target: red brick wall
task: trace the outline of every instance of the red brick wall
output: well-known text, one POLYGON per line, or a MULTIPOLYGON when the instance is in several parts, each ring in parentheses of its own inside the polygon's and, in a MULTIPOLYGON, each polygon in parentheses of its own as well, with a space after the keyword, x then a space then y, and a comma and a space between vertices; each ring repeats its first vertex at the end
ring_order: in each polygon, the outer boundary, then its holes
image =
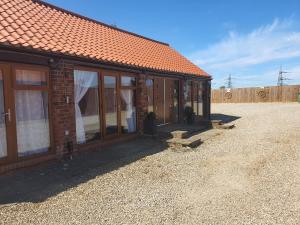
POLYGON ((76 127, 75 118, 74 95, 74 82, 73 75, 74 65, 69 63, 65 61, 60 61, 56 64, 50 70, 51 92, 52 93, 51 100, 51 113, 52 119, 53 141, 53 146, 54 150, 59 157, 66 151, 65 147, 68 141, 71 141, 75 147, 76 139, 76 127), (66 100, 67 96, 69 99, 69 103, 67 104, 66 100))

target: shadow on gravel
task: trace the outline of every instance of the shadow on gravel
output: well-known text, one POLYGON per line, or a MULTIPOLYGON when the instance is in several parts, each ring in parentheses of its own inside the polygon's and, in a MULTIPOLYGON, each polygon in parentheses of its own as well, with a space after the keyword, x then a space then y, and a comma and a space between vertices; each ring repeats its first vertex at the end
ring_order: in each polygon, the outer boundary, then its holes
POLYGON ((64 191, 86 182, 98 176, 109 172, 134 162, 145 157, 162 151, 166 149, 166 144, 150 138, 138 138, 138 139, 131 141, 104 148, 100 151, 93 151, 77 154, 72 160, 64 161, 56 161, 29 169, 16 171, 10 174, 0 176, 0 208, 5 204, 27 202, 41 202, 64 191))
POLYGON ((214 120, 222 120, 222 121, 224 124, 232 122, 241 118, 242 117, 236 116, 222 114, 214 113, 212 114, 211 115, 211 119, 214 120))

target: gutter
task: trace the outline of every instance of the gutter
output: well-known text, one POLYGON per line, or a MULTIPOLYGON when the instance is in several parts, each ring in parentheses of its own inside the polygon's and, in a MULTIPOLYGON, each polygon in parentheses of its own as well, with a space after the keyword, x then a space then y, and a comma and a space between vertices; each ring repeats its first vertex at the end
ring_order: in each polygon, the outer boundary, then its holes
MULTIPOLYGON (((45 60, 44 64, 35 62, 31 62, 33 63, 43 65, 48 64, 50 67, 51 63, 51 59, 59 58, 64 59, 70 62, 80 66, 99 67, 106 69, 110 69, 114 70, 125 71, 135 73, 139 73, 148 75, 152 75, 166 77, 176 77, 186 79, 193 78, 199 80, 212 80, 212 77, 202 76, 190 74, 180 73, 168 71, 162 71, 153 69, 136 67, 135 66, 113 63, 97 60, 87 59, 82 57, 76 56, 65 55, 60 53, 47 52, 34 50, 30 48, 18 48, 10 46, 0 46, 0 60, 6 60, 4 55, 17 53, 24 56, 24 58, 31 56, 42 58, 45 60)), ((21 63, 28 63, 28 61, 24 61, 21 63)))

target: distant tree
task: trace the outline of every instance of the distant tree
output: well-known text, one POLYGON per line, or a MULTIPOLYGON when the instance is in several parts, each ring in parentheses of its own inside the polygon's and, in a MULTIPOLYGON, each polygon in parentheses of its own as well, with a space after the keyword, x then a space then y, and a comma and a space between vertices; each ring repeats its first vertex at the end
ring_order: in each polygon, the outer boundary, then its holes
POLYGON ((225 89, 227 87, 223 86, 220 86, 220 89, 225 89))

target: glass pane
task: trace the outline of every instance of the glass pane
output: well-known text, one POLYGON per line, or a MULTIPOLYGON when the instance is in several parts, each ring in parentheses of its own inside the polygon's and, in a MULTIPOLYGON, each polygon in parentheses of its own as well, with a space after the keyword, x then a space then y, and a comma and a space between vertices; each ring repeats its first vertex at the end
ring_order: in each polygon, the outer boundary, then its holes
POLYGON ((153 89, 154 87, 154 83, 152 79, 147 79, 146 82, 147 91, 148 101, 148 112, 155 112, 153 111, 154 109, 154 94, 153 89))
POLYGON ((44 91, 18 90, 15 95, 16 114, 17 136, 18 151, 18 155, 22 157, 38 153, 47 152, 50 146, 49 126, 48 111, 48 93, 44 91))
POLYGON ((77 143, 82 144, 91 141, 96 140, 101 138, 100 126, 99 109, 99 94, 98 73, 89 71, 82 71, 74 70, 74 94, 75 104, 76 126, 76 131, 77 143))
POLYGON ((187 81, 185 87, 184 93, 185 103, 185 107, 192 107, 191 91, 192 83, 191 81, 187 81))
POLYGON ((173 98, 174 98, 173 101, 174 106, 173 109, 173 120, 174 122, 178 122, 179 120, 179 114, 178 116, 179 112, 179 81, 177 80, 174 81, 173 98))
POLYGON ((202 83, 199 83, 198 96, 198 115, 203 116, 203 99, 202 94, 203 90, 202 87, 202 83))
POLYGON ((4 118, 3 113, 5 113, 4 102, 4 84, 2 71, 0 69, 0 158, 6 157, 7 155, 7 146, 6 131, 5 116, 4 118))
POLYGON ((198 83, 194 82, 193 85, 193 112, 196 114, 194 115, 198 115, 198 83))
POLYGON ((159 125, 164 124, 165 122, 165 84, 165 79, 160 78, 155 80, 155 92, 156 90, 155 97, 155 108, 156 120, 159 125))
POLYGON ((126 76, 122 76, 121 79, 121 85, 124 86, 136 86, 136 78, 134 77, 126 76))
POLYGON ((134 133, 136 130, 136 114, 135 95, 135 90, 129 89, 122 89, 121 92, 121 119, 122 133, 134 133))
POLYGON ((30 85, 39 86, 43 86, 47 85, 46 74, 46 72, 45 71, 27 70, 21 70, 17 69, 16 72, 16 83, 20 85, 30 85))
POLYGON ((110 76, 104 76, 104 80, 105 108, 105 112, 106 130, 106 134, 114 134, 118 132, 117 119, 117 107, 116 88, 116 77, 110 76))

